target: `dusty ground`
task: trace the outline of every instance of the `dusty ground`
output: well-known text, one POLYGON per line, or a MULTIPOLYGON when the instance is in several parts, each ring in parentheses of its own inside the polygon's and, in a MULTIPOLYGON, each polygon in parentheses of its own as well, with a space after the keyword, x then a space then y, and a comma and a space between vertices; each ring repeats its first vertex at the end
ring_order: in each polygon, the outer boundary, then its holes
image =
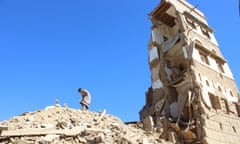
POLYGON ((118 118, 109 114, 104 110, 97 112, 85 111, 77 109, 73 109, 68 107, 62 107, 58 104, 56 105, 47 107, 43 110, 39 110, 34 112, 28 112, 21 114, 23 115, 16 116, 8 120, 0 122, 0 128, 2 129, 0 137, 0 144, 66 144, 148 144, 167 143, 160 139, 159 138, 159 134, 146 131, 142 130, 142 123, 137 123, 125 124, 118 118))

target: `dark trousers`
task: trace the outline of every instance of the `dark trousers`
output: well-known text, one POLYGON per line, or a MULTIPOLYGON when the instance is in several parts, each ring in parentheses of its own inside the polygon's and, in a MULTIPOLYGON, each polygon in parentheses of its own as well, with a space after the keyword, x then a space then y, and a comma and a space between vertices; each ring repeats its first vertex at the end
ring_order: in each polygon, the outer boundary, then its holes
POLYGON ((89 107, 87 105, 83 104, 82 105, 82 110, 88 110, 89 107))

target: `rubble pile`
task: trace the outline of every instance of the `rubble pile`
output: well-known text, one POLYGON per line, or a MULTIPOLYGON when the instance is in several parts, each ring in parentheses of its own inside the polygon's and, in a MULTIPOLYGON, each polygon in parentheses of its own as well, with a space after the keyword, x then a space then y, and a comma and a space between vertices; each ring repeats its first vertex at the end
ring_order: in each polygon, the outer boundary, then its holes
POLYGON ((33 112, 28 112, 21 114, 23 115, 16 116, 8 120, 0 122, 0 144, 57 144, 61 143, 68 144, 146 144, 167 143, 159 138, 159 134, 146 131, 143 130, 141 123, 133 123, 125 124, 118 118, 106 113, 105 109, 99 112, 94 112, 82 110, 74 109, 67 107, 62 107, 58 105, 53 106, 47 106, 44 110, 40 110, 33 112))

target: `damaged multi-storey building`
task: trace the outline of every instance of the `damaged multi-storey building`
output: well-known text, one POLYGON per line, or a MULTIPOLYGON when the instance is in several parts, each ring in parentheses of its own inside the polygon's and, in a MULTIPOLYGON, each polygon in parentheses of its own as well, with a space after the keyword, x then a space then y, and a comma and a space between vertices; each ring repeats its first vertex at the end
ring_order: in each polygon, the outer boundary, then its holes
POLYGON ((240 141, 240 113, 239 92, 232 73, 219 48, 217 41, 214 36, 214 31, 208 24, 204 14, 185 0, 162 0, 158 6, 149 14, 150 19, 152 23, 151 32, 151 36, 148 47, 149 55, 149 65, 151 73, 151 86, 146 93, 146 102, 140 113, 140 120, 144 122, 145 129, 157 131, 161 133, 161 137, 173 142, 180 143, 227 144, 238 144, 240 141))

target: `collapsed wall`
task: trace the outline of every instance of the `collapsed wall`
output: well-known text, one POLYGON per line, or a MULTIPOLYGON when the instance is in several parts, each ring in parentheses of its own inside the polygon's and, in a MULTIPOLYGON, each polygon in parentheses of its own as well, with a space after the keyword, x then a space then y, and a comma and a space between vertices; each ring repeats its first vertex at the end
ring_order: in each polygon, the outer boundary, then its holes
POLYGON ((142 123, 131 123, 127 124, 123 123, 120 119, 112 115, 107 114, 105 110, 99 112, 83 111, 85 110, 74 109, 67 107, 62 107, 58 105, 48 106, 44 110, 40 110, 33 112, 26 112, 21 115, 13 117, 8 120, 0 122, 0 144, 134 144, 138 143, 145 144, 159 144, 157 143, 170 144, 159 138, 159 134, 145 131, 142 128, 142 123))
POLYGON ((177 143, 207 143, 211 144, 216 143, 226 143, 237 144, 240 140, 240 107, 239 103, 238 90, 232 73, 218 46, 217 40, 214 38, 213 29, 209 26, 205 17, 197 8, 191 5, 184 0, 162 0, 160 4, 149 14, 152 23, 151 36, 148 47, 149 53, 149 65, 151 72, 151 86, 146 93, 146 103, 140 112, 140 117, 141 121, 153 121, 153 127, 160 129, 159 131, 166 140, 174 138, 177 143))
POLYGON ((213 33, 213 29, 208 26, 206 19, 203 14, 195 7, 191 5, 184 0, 162 0, 160 4, 149 14, 153 25, 151 31, 151 38, 148 46, 149 54, 149 65, 151 72, 151 86, 146 93, 146 102, 140 113, 140 119, 143 124, 139 123, 126 125, 118 118, 107 114, 104 110, 98 113, 73 109, 56 105, 48 107, 44 110, 39 110, 35 112, 28 112, 10 119, 6 121, 0 122, 0 144, 44 144, 48 143, 83 144, 102 144, 154 144, 161 143, 165 144, 170 143, 186 144, 190 143, 213 144, 238 144, 240 140, 240 107, 238 91, 235 81, 230 69, 219 48, 213 33))

